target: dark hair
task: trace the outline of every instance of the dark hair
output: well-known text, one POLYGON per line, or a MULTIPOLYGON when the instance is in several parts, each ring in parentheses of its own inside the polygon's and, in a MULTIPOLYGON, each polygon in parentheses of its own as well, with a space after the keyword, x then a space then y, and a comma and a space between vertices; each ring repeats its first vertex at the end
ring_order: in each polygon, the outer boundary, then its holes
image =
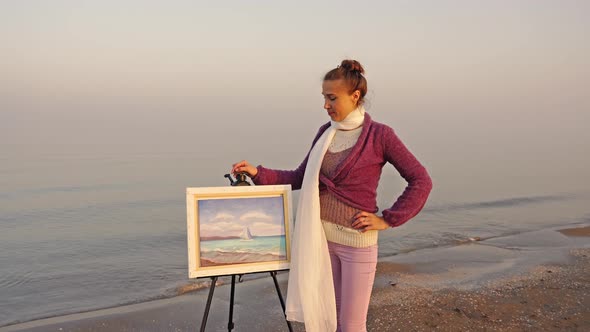
POLYGON ((363 75, 364 73, 364 69, 358 61, 354 60, 347 60, 342 61, 340 65, 326 73, 324 77, 324 81, 329 80, 336 80, 343 79, 348 88, 348 93, 351 94, 356 90, 360 90, 360 97, 357 104, 361 105, 364 101, 364 98, 367 92, 367 81, 363 75))

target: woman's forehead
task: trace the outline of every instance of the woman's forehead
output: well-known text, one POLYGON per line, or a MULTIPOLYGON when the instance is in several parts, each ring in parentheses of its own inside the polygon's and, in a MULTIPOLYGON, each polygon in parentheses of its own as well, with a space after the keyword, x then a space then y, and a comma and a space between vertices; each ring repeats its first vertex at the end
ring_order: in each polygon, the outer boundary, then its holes
POLYGON ((346 93, 347 91, 346 87, 344 84, 343 80, 339 79, 340 80, 327 80, 323 81, 322 86, 322 94, 326 95, 331 94, 335 94, 346 93))

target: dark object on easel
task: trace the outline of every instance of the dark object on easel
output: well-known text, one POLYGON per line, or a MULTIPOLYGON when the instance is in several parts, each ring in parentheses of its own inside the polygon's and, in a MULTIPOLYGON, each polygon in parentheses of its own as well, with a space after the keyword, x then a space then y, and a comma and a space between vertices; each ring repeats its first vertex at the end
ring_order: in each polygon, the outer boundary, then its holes
POLYGON ((233 180, 230 174, 225 174, 224 177, 228 178, 231 186, 248 186, 251 184, 246 180, 247 176, 246 173, 238 173, 235 175, 236 179, 235 181, 233 180))
MULTIPOLYGON (((204 332, 205 330, 207 320, 216 283, 219 276, 211 277, 211 283, 203 318, 201 325, 200 331, 204 332)), ((229 314, 228 331, 231 332, 234 327, 233 318, 234 297, 235 289, 235 285, 236 273, 231 275, 232 280, 231 285, 229 314)), ((230 174, 225 174, 225 177, 229 179, 231 186, 248 186, 251 184, 246 181, 246 173, 237 173, 235 182, 232 178, 230 174)), ((278 271, 269 271, 273 279, 283 312, 285 312, 285 305, 279 285, 276 276, 278 271)), ((293 332, 292 327, 290 322, 286 320, 290 332, 293 332)), ((240 283, 243 274, 238 274, 240 283)))

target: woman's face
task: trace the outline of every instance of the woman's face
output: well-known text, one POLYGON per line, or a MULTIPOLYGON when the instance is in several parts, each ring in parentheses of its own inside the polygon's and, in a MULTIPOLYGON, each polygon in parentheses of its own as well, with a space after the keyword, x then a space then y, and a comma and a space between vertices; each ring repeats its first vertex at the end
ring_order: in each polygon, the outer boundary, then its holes
POLYGON ((340 122, 345 119, 352 111, 356 109, 360 94, 360 90, 355 90, 352 94, 348 94, 348 90, 343 80, 325 80, 322 85, 322 94, 324 97, 324 109, 326 109, 332 121, 340 122))

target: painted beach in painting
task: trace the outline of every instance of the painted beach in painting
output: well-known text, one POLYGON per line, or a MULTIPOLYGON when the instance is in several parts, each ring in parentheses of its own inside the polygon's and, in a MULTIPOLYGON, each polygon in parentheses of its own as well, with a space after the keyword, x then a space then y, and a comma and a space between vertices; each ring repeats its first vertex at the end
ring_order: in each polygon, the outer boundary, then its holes
POLYGON ((275 197, 247 197, 224 199, 206 199, 198 201, 200 264, 203 267, 286 260, 287 256, 286 247, 285 227, 283 199, 280 195, 275 197))

